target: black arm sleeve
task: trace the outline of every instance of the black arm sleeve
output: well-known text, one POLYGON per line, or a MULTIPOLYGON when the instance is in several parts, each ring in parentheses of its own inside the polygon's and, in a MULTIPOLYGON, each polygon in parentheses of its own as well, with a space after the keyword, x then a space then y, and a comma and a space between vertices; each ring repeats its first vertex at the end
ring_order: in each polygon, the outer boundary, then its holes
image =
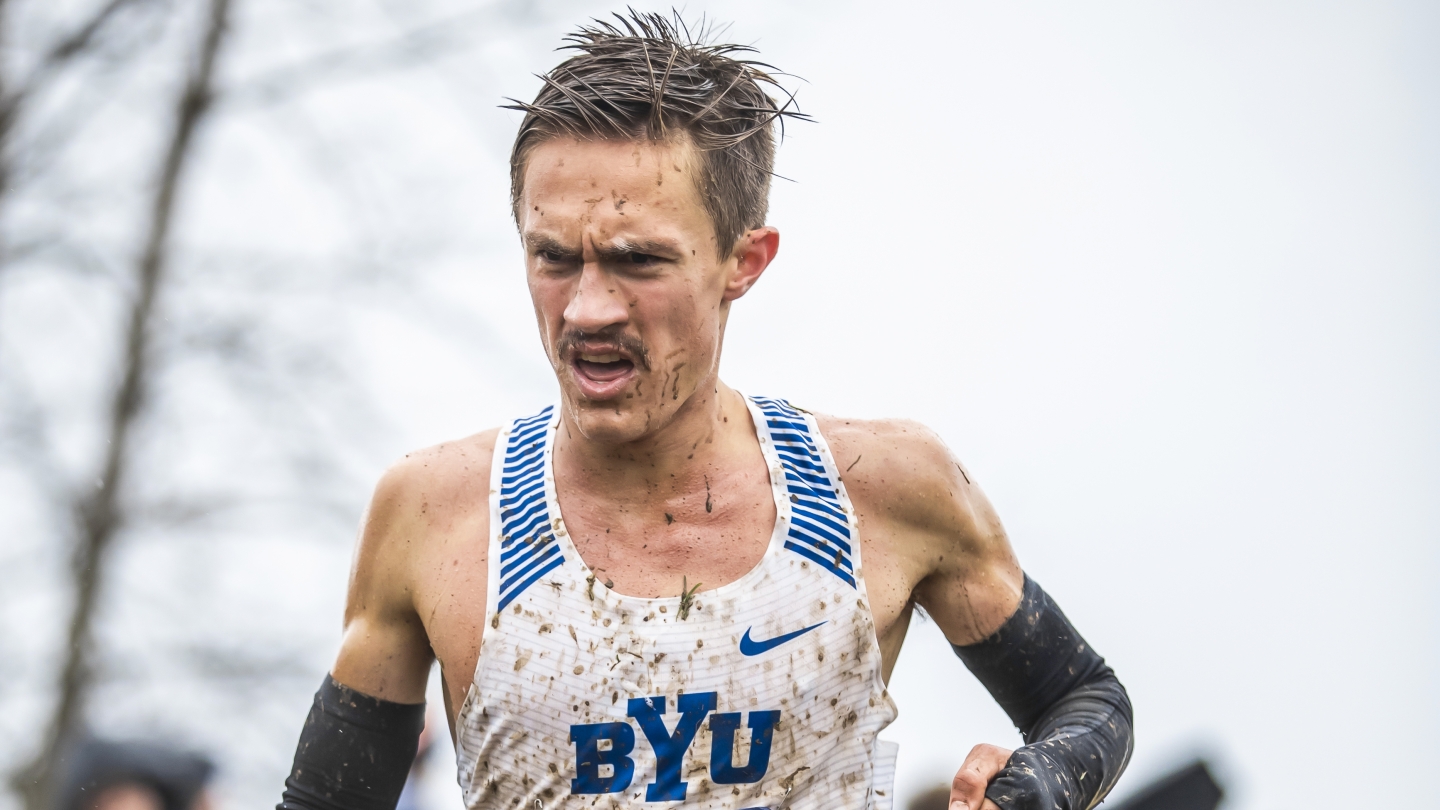
POLYGON ((343 686, 328 675, 316 695, 302 732, 291 771, 278 810, 394 810, 414 759, 425 720, 425 704, 401 704, 374 698, 343 686))
POLYGON ((1125 768, 1133 746, 1132 711, 1127 692, 1101 657, 1091 649, 1048 595, 1027 575, 1019 609, 994 635, 976 644, 954 647, 955 652, 987 689, 1022 733, 1026 745, 1016 750, 986 791, 986 796, 1005 810, 1088 810, 1104 798, 1125 768))

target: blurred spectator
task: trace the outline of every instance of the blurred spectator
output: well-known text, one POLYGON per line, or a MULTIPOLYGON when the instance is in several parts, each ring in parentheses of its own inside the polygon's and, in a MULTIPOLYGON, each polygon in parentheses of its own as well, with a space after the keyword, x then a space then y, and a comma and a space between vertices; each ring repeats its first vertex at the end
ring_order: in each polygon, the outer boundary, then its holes
POLYGON ((906 810, 948 810, 950 791, 950 785, 940 784, 912 797, 906 806, 906 810))
POLYGON ((87 739, 71 747, 62 767, 56 806, 57 810, 211 810, 212 805, 206 788, 214 772, 214 764, 202 755, 148 742, 87 739))
POLYGON ((1224 797, 1224 790, 1212 773, 1206 760, 1196 759, 1140 788, 1135 793, 1115 807, 1115 810, 1216 810, 1224 797))

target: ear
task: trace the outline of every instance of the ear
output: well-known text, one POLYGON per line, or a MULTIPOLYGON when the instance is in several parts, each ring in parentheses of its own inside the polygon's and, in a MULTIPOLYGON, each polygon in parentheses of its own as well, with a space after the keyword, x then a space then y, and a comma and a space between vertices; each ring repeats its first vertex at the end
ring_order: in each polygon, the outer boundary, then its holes
POLYGON ((724 291, 723 300, 728 303, 743 296, 751 289, 774 258, 778 252, 780 237, 778 230, 774 227, 766 226, 748 231, 739 238, 732 256, 736 263, 729 277, 724 291))

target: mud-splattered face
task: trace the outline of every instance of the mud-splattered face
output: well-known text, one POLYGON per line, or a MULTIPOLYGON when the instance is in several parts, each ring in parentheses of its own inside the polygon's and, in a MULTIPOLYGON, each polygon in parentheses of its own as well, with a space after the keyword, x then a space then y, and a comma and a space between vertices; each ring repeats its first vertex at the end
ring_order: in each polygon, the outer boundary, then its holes
POLYGON ((558 378, 567 413, 584 437, 608 444, 634 441, 665 427, 699 391, 714 390, 727 307, 754 283, 735 255, 719 256, 714 228, 698 194, 692 171, 695 158, 688 143, 607 140, 585 141, 557 138, 537 146, 528 157, 519 215, 529 285, 543 341, 558 378))

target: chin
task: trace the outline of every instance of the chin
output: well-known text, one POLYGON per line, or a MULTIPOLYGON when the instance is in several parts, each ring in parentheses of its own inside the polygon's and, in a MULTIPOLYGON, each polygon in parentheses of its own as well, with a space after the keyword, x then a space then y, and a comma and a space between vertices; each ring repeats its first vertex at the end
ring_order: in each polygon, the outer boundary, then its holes
POLYGON ((572 394, 567 397, 568 410, 573 419, 575 429, 588 440, 604 444, 622 444, 637 440, 661 426, 665 422, 655 411, 660 410, 649 403, 633 399, 599 400, 589 400, 572 394))

